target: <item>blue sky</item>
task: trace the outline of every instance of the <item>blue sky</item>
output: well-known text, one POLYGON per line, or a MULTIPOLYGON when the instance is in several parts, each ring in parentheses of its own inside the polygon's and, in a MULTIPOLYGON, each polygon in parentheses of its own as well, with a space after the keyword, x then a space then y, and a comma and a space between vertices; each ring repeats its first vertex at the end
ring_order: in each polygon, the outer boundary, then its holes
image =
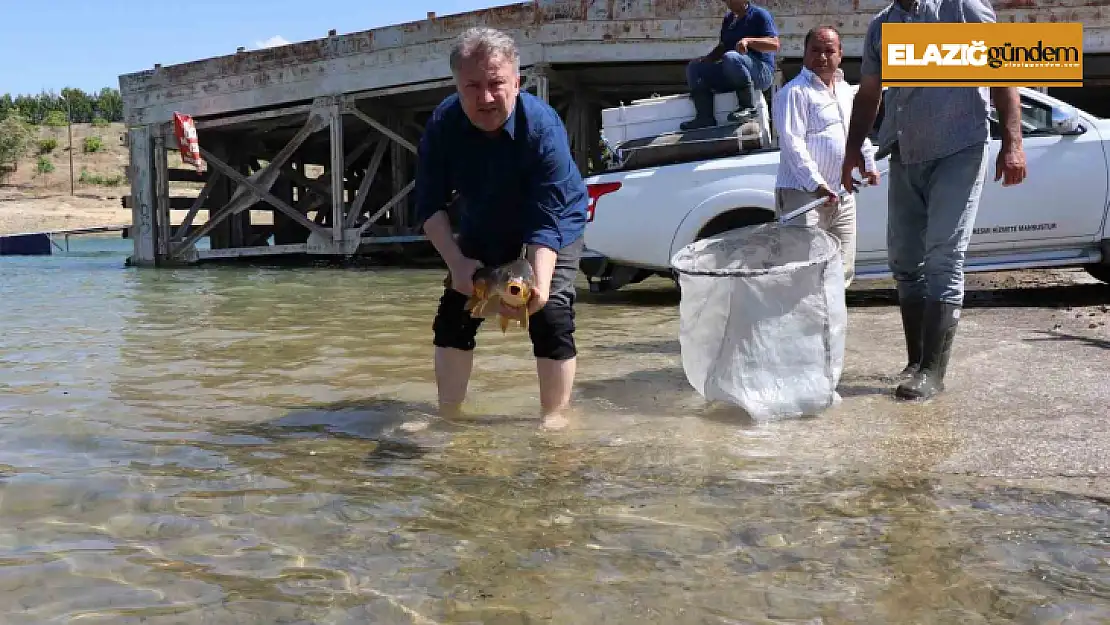
POLYGON ((185 0, 162 5, 154 0, 0 0, 4 15, 0 27, 0 93, 38 93, 45 89, 59 91, 67 85, 94 92, 105 86, 118 87, 118 75, 150 68, 156 63, 167 65, 231 53, 241 46, 256 48, 268 41, 294 42, 324 37, 331 28, 343 34, 396 23, 424 19, 430 10, 442 15, 513 3, 508 0, 298 0, 185 0))

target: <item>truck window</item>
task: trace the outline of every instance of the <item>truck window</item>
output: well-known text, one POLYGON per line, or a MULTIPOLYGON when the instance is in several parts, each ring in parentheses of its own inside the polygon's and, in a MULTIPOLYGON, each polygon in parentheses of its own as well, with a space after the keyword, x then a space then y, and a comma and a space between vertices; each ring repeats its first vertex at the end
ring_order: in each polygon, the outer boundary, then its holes
MULTIPOLYGON (((1022 117, 1023 135, 1037 134, 1051 130, 1051 109, 1045 105, 1021 96, 1022 117)), ((992 104, 989 114, 991 139, 1001 140, 1001 127, 997 111, 992 104)))

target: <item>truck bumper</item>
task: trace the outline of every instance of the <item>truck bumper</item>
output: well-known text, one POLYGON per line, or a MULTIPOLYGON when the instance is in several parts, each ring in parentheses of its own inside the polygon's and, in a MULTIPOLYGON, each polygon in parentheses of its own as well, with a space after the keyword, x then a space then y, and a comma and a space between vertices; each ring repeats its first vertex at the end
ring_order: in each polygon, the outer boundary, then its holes
POLYGON ((595 251, 585 248, 580 259, 579 269, 588 277, 601 275, 608 263, 606 258, 602 255, 595 251))
POLYGON ((628 284, 641 282, 654 273, 649 270, 645 270, 613 263, 609 259, 597 252, 586 248, 581 256, 579 266, 581 272, 585 275, 591 292, 598 293, 616 290, 628 284))

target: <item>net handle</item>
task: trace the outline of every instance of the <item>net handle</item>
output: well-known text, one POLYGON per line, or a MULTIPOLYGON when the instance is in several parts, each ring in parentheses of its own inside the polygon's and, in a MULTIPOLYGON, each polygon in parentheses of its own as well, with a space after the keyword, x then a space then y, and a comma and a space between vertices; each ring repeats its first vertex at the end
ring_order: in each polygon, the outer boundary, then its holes
MULTIPOLYGON (((783 224, 801 215, 809 212, 817 208, 828 201, 828 198, 819 198, 792 211, 783 215, 779 219, 779 223, 783 224)), ((837 200, 841 201, 852 193, 844 189, 843 190, 837 194, 837 200)), ((866 180, 857 182, 857 191, 862 188, 870 185, 866 180)), ((878 174, 883 177, 889 170, 884 170, 878 174)))

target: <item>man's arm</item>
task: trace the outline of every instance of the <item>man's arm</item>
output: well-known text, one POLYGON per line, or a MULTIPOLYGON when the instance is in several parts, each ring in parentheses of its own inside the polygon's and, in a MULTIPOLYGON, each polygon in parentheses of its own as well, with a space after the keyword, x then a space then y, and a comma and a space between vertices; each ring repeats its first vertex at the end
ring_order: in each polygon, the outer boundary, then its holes
MULTIPOLYGON (((1025 175, 1025 161, 1023 151, 1020 96, 1016 87, 991 87, 990 92, 992 101, 998 113, 1002 132, 1001 143, 995 180, 1005 176, 1005 184, 1016 184, 1021 182, 1025 175)), ((963 0, 961 7, 964 21, 968 23, 994 23, 998 20, 991 4, 988 0, 963 0)))
POLYGON ((418 157, 415 175, 415 215, 428 239, 449 267, 454 267, 463 259, 463 255, 453 235, 449 217, 446 209, 451 193, 443 143, 441 137, 440 120, 433 118, 428 123, 418 146, 418 157))
MULTIPOLYGON (((1003 150, 1022 147, 1021 109, 1019 91, 1013 87, 991 87, 990 92, 992 101, 998 113, 1002 130, 1001 146, 1003 150)), ((996 15, 990 3, 985 0, 964 0, 961 6, 964 23, 993 23, 997 21, 996 15)))
POLYGON ((730 14, 726 13, 722 20, 719 31, 719 38, 718 43, 704 58, 709 61, 719 61, 727 51, 728 51, 724 44, 724 39, 728 24, 730 14))
POLYGON ((778 37, 746 37, 744 40, 749 48, 764 52, 778 52, 780 48, 780 41, 778 37))
POLYGON ((727 50, 722 43, 718 43, 718 45, 711 50, 704 59, 712 61, 716 61, 722 58, 724 54, 727 50))
POLYGON ((1018 149, 1022 147, 1023 136, 1020 97, 1018 90, 1013 87, 991 87, 990 92, 993 103, 998 112, 1001 128, 1002 126, 1001 150, 1018 149))
POLYGON ((853 103, 851 119, 847 139, 846 152, 849 156, 861 152, 864 141, 874 125, 882 95, 881 68, 881 22, 873 19, 868 28, 864 44, 860 70, 861 78, 853 103))
POLYGON ((812 192, 827 184, 811 154, 805 142, 807 126, 807 105, 803 91, 797 88, 787 88, 777 92, 773 105, 773 122, 779 130, 780 164, 790 169, 802 179, 805 190, 812 192))
POLYGON ((535 272, 537 290, 544 294, 549 294, 557 253, 565 244, 561 224, 571 210, 581 210, 581 219, 585 222, 585 209, 568 205, 567 190, 571 188, 579 174, 576 164, 572 156, 566 131, 560 124, 553 124, 542 130, 536 140, 539 153, 536 157, 535 170, 530 177, 531 186, 525 209, 529 211, 525 233, 526 254, 535 272))
POLYGON ((765 10, 759 10, 755 13, 754 28, 754 34, 743 39, 749 48, 764 52, 778 52, 781 46, 776 25, 770 13, 765 10))

